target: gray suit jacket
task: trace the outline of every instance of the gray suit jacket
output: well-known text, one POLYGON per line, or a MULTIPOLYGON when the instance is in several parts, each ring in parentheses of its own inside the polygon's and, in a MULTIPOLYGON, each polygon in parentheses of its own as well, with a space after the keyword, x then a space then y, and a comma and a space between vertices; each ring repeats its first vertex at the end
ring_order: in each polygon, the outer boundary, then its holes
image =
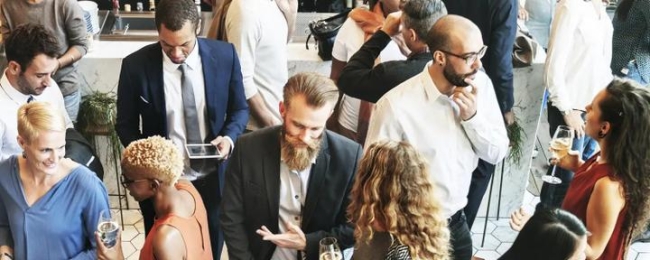
MULTIPOLYGON (((280 148, 281 126, 262 129, 242 136, 238 139, 227 169, 220 218, 230 259, 261 260, 270 259, 276 247, 273 243, 263 240, 255 231, 264 225, 273 233, 278 233, 280 182, 280 148)), ((311 171, 305 204, 302 214, 302 229, 307 238, 306 255, 308 260, 317 260, 319 248, 318 244, 321 238, 328 236, 336 237, 342 249, 353 246, 353 228, 346 218, 346 210, 349 203, 349 195, 362 151, 361 145, 332 132, 326 130, 321 150, 311 171)))

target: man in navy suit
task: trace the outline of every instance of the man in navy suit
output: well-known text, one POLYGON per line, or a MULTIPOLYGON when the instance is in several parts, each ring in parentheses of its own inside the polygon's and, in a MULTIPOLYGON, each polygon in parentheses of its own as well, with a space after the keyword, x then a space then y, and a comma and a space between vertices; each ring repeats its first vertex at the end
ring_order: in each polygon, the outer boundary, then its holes
MULTIPOLYGON (((159 36, 159 42, 144 47, 125 58, 122 65, 118 88, 117 110, 118 110, 116 129, 122 144, 126 146, 136 140, 156 135, 164 136, 172 140, 185 156, 184 178, 191 180, 201 195, 207 211, 212 248, 214 259, 219 259, 223 240, 218 218, 225 162, 214 159, 190 159, 184 150, 187 143, 207 143, 215 145, 225 160, 233 148, 234 142, 243 131, 248 120, 249 111, 244 94, 240 65, 233 45, 223 42, 198 38, 196 33, 200 17, 192 0, 161 0, 156 11, 155 18, 159 36)), ((152 202, 148 200, 140 203, 147 233, 152 226, 155 213, 152 202)))

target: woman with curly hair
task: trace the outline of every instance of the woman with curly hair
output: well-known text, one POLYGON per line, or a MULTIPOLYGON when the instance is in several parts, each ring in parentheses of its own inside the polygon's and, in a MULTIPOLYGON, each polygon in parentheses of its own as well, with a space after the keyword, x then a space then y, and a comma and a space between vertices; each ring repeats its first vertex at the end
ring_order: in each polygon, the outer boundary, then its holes
MULTIPOLYGON (((615 78, 605 89, 601 91, 586 108, 587 112, 585 130, 586 134, 598 141, 601 151, 586 161, 580 160, 577 151, 570 151, 568 155, 552 162, 559 166, 576 173, 561 207, 574 214, 584 222, 591 234, 588 238, 588 245, 585 252, 588 259, 623 259, 631 240, 632 236, 643 230, 650 215, 650 148, 650 92, 634 81, 615 78)), ((513 217, 514 224, 524 222, 526 217, 514 212, 513 217)))
POLYGON ((377 259, 429 259, 434 260, 449 259, 449 233, 446 219, 442 216, 440 203, 434 199, 433 187, 428 178, 428 166, 426 162, 411 145, 405 142, 381 141, 371 145, 362 159, 351 194, 351 202, 348 208, 348 217, 355 226, 355 236, 356 242, 354 260, 377 259))

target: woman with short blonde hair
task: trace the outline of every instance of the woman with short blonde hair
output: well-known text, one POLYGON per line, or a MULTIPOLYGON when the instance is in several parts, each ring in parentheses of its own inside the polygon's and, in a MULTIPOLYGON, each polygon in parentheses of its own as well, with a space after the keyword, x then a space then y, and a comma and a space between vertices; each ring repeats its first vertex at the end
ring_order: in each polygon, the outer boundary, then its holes
POLYGON ((0 249, 0 255, 7 255, 17 259, 94 259, 96 247, 95 240, 91 237, 97 228, 100 212, 109 210, 108 196, 103 184, 91 170, 63 157, 65 153, 66 126, 63 112, 49 103, 36 101, 21 106, 18 112, 18 142, 23 150, 23 154, 10 157, 0 163, 0 205, 0 249))

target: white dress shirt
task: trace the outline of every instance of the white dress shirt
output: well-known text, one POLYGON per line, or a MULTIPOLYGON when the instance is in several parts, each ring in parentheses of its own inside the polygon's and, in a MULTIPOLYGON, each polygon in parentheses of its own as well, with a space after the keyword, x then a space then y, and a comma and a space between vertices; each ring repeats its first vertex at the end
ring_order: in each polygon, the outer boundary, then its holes
POLYGON ((459 114, 459 108, 448 96, 441 94, 433 82, 428 71, 430 61, 422 72, 391 90, 378 101, 371 119, 366 142, 366 148, 373 142, 384 139, 410 142, 429 162, 429 174, 434 186, 434 193, 437 200, 442 203, 444 217, 448 218, 465 207, 472 174, 480 158, 494 165, 504 158, 507 152, 509 142, 502 116, 491 81, 484 72, 479 71, 474 81, 478 87, 477 112, 470 120, 462 121, 459 114))
MULTIPOLYGON (((287 40, 288 28, 286 20, 275 1, 271 0, 233 0, 228 10, 225 21, 225 25, 228 41, 234 45, 240 61, 245 96, 247 100, 256 94, 260 94, 266 107, 275 119, 281 122, 281 116, 279 110, 279 104, 283 97, 283 88, 288 79, 287 46, 287 40)), ((261 124, 254 117, 250 117, 247 127, 250 131, 259 129, 261 124)))
MULTIPOLYGON (((180 64, 176 64, 171 61, 167 55, 163 52, 163 76, 167 123, 168 134, 170 139, 177 147, 184 157, 185 166, 184 177, 189 180, 194 180, 203 176, 208 173, 198 173, 190 168, 189 158, 185 149, 186 139, 186 132, 184 116, 184 110, 182 97, 180 64)), ((205 85, 201 58, 199 54, 199 45, 197 40, 195 46, 186 59, 185 62, 188 68, 185 72, 185 77, 191 80, 195 98, 201 139, 205 140, 208 129, 206 123, 206 114, 205 85)), ((231 145, 231 150, 233 147, 233 142, 229 137, 225 136, 231 145)))
MULTIPOLYGON (((312 166, 315 162, 315 157, 311 165, 302 171, 292 170, 282 161, 280 165, 280 189, 279 212, 278 227, 279 225, 279 235, 288 231, 284 223, 287 222, 291 223, 301 228, 302 214, 302 209, 305 203, 305 199, 307 194, 310 173, 312 166)), ((293 260, 297 259, 297 252, 296 250, 277 247, 270 260, 293 260)))
MULTIPOLYGON (((348 18, 341 27, 336 37, 332 52, 332 57, 340 61, 347 62, 361 48, 365 41, 365 34, 353 19, 348 18)), ((344 95, 341 101, 340 108, 340 115, 338 119, 339 124, 345 128, 354 132, 357 132, 361 100, 345 95, 344 95)), ((390 41, 388 45, 380 52, 379 58, 381 62, 397 60, 405 60, 406 58, 401 52, 398 46, 394 41, 390 41)))
MULTIPOLYGON (((17 139, 18 134, 17 129, 17 112, 22 105, 26 104, 30 96, 20 92, 12 86, 6 76, 6 69, 0 81, 0 156, 0 160, 4 160, 12 155, 22 153, 23 149, 19 145, 17 139)), ((66 124, 66 128, 73 128, 73 125, 65 109, 63 97, 58 86, 54 80, 50 80, 50 83, 41 94, 33 97, 35 101, 43 101, 48 102, 59 108, 64 115, 66 124)))
POLYGON ((582 0, 561 0, 557 5, 554 18, 552 22, 550 39, 544 74, 544 81, 549 93, 549 99, 552 104, 561 111, 568 111, 572 109, 584 110, 586 105, 590 103, 597 93, 608 85, 613 78, 610 67, 612 52, 612 39, 613 29, 611 21, 606 12, 601 0, 586 1, 582 0))

